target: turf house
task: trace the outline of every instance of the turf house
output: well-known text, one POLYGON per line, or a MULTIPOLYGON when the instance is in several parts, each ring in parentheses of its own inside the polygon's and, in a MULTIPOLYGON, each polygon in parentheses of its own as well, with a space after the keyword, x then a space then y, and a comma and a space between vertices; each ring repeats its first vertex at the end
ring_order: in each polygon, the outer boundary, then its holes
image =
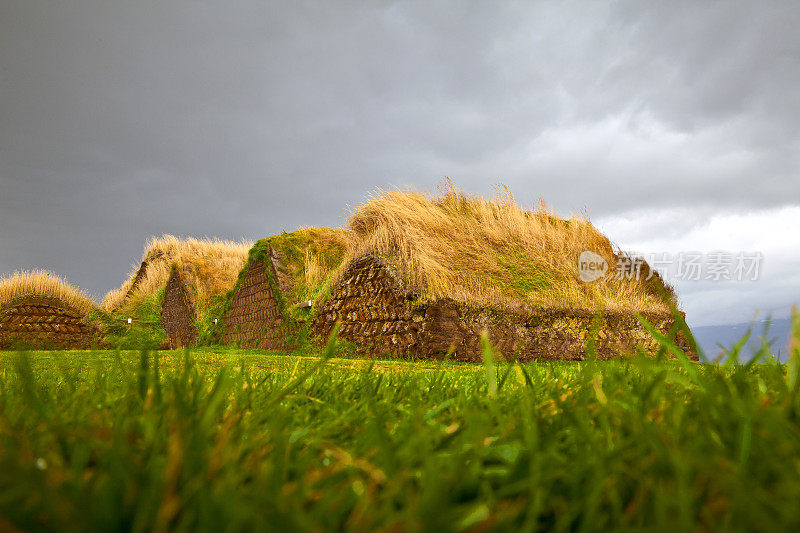
POLYGON ((592 251, 614 266, 624 255, 584 217, 561 219, 542 205, 536 210, 521 210, 507 190, 500 188, 492 199, 467 196, 446 183, 439 198, 410 192, 393 191, 373 199, 353 213, 348 223, 353 246, 327 291, 316 302, 312 320, 313 330, 322 341, 339 323, 339 337, 354 343, 365 355, 432 358, 446 356, 459 360, 481 361, 481 336, 485 331, 491 344, 505 357, 526 360, 581 360, 590 349, 600 358, 612 358, 639 348, 654 354, 660 346, 636 315, 643 317, 660 333, 669 336, 696 358, 683 335, 677 330, 675 316, 681 316, 673 290, 641 260, 636 261, 640 276, 618 277, 611 267, 600 279, 587 283, 579 278, 577 258, 584 249, 592 251))
MULTIPOLYGON (((108 330, 122 337, 132 330, 137 330, 161 346, 175 348, 191 346, 203 341, 204 334, 214 327, 213 319, 219 317, 219 308, 225 295, 235 283, 239 271, 246 260, 249 244, 216 240, 180 239, 167 235, 147 243, 139 268, 134 270, 120 288, 107 294, 102 304, 111 325, 108 330)), ((114 344, 113 334, 108 340, 114 344)))
POLYGON ((0 349, 26 348, 43 349, 86 349, 100 344, 101 331, 94 317, 96 307, 85 294, 57 276, 44 271, 20 272, 0 279, 0 349))

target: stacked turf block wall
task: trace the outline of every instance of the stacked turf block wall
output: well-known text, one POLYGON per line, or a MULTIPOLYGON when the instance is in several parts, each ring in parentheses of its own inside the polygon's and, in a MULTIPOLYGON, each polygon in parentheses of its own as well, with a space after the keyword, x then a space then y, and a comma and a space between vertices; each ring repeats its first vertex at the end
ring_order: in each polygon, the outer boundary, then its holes
POLYGON ((17 347, 24 347, 44 349, 86 349, 99 343, 100 331, 88 322, 83 314, 57 299, 34 296, 28 296, 14 300, 0 310, 0 349, 11 349, 17 347))
POLYGON ((424 310, 414 309, 411 299, 406 297, 396 277, 391 273, 390 268, 377 257, 368 256, 354 261, 332 291, 330 297, 317 311, 313 318, 312 327, 323 339, 327 339, 335 323, 340 322, 339 337, 353 342, 368 353, 376 355, 387 353, 397 356, 404 356, 419 347, 424 319, 424 310))
POLYGON ((173 268, 164 290, 161 313, 161 320, 171 348, 179 348, 196 345, 197 341, 197 330, 195 326, 196 311, 183 281, 177 268, 173 268))
POLYGON ((276 284, 276 275, 271 261, 266 257, 258 257, 248 262, 245 271, 233 291, 230 305, 223 318, 222 342, 246 348, 279 349, 286 349, 286 326, 282 300, 276 284))
MULTIPOLYGON (((341 325, 338 336, 356 344, 366 355, 377 356, 388 354, 398 357, 436 358, 450 352, 453 359, 479 362, 482 357, 480 337, 486 331, 492 344, 507 358, 516 357, 523 361, 534 360, 580 360, 585 358, 589 340, 594 337, 594 349, 599 358, 605 359, 620 356, 620 351, 639 346, 654 354, 659 345, 631 311, 616 311, 599 314, 588 310, 552 309, 519 312, 468 308, 448 299, 441 299, 425 303, 416 303, 413 295, 404 290, 400 279, 389 265, 376 256, 365 256, 352 263, 331 292, 330 298, 321 305, 313 319, 313 330, 324 340, 338 321, 341 325)), ((674 317, 667 312, 642 314, 661 334, 667 334, 674 324, 674 317)), ((696 359, 696 355, 679 335, 676 342, 696 359)))

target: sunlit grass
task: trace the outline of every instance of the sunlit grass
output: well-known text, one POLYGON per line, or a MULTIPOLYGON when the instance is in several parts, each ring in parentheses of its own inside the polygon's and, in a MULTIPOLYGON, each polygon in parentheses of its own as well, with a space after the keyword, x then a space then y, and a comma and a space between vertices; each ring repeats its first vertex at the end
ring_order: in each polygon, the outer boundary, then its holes
POLYGON ((800 525, 800 372, 800 326, 795 319, 793 354, 788 366, 775 362, 711 364, 648 358, 602 362, 517 364, 493 361, 488 351, 486 365, 429 361, 364 360, 339 358, 330 349, 320 356, 298 356, 249 350, 201 349, 190 352, 70 352, 4 353, 0 358, 0 529, 44 530, 398 530, 731 530, 791 530, 800 525))

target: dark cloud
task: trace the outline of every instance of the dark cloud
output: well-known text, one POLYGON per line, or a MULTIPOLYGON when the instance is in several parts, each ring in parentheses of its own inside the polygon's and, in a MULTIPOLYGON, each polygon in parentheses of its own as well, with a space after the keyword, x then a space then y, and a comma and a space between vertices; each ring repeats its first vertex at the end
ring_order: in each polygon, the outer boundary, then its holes
MULTIPOLYGON (((265 2, 78 2, 59 3, 10 0, 0 7, 0 271, 36 266, 55 269, 98 296, 119 283, 149 235, 164 233, 256 238, 303 225, 343 224, 347 205, 358 205, 374 188, 407 185, 430 190, 446 174, 470 192, 490 193, 490 183, 506 182, 521 202, 543 197, 565 213, 586 208, 595 218, 631 212, 667 213, 677 207, 701 213, 765 209, 800 203, 800 9, 791 3, 658 3, 444 4, 265 2)), ((686 219, 663 225, 669 235, 687 225, 686 219)))

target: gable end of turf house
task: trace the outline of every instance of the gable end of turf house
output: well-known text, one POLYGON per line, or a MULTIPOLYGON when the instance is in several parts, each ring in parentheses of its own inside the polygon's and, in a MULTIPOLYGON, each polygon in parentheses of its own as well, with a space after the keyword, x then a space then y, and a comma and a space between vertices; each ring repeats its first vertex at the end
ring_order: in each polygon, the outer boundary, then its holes
POLYGON ((171 349, 188 347, 196 344, 198 335, 195 324, 197 317, 195 307, 185 282, 177 266, 173 265, 164 290, 161 308, 161 322, 166 334, 171 349))
POLYGON ((278 287, 277 278, 271 258, 271 248, 265 239, 257 242, 249 252, 248 259, 240 274, 236 283, 226 297, 226 302, 222 310, 221 330, 218 334, 223 343, 245 348, 285 349, 285 325, 288 319, 286 307, 278 287))

